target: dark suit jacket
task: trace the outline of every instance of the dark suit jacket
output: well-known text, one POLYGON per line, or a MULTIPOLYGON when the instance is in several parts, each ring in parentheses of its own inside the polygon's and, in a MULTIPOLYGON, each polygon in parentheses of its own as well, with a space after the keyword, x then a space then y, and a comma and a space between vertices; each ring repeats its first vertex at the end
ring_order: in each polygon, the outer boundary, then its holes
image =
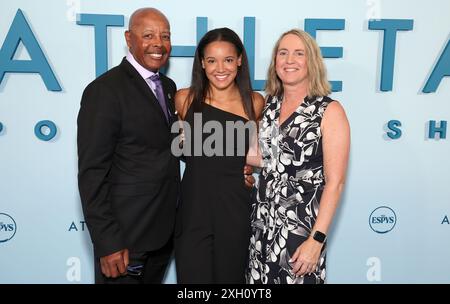
POLYGON ((77 139, 79 163, 78 183, 85 218, 94 246, 94 252, 97 257, 108 255, 122 249, 127 248, 132 252, 138 252, 155 250, 163 246, 172 235, 179 189, 179 160, 172 155, 170 148, 173 137, 170 132, 170 126, 176 118, 173 99, 176 91, 176 84, 169 78, 160 74, 167 103, 172 115, 169 125, 155 96, 145 81, 128 61, 124 58, 120 65, 111 69, 88 85, 83 93, 78 120, 78 135, 77 139))

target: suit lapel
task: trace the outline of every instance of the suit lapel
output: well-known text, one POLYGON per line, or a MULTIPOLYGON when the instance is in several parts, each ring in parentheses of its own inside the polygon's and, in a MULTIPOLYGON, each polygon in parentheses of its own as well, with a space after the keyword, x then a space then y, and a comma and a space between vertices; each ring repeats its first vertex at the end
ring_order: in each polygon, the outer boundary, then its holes
MULTIPOLYGON (((130 78, 132 78, 133 82, 138 88, 138 89, 146 98, 153 107, 160 115, 158 115, 164 122, 167 126, 167 121, 162 109, 157 99, 152 90, 151 90, 146 82, 136 70, 124 57, 120 65, 126 71, 130 78)), ((163 91, 167 99, 166 87, 163 83, 163 91)), ((172 109, 171 112, 172 114, 172 109)))
POLYGON ((170 126, 172 121, 173 122, 174 117, 176 117, 174 100, 174 96, 172 96, 171 88, 166 76, 160 73, 160 76, 162 84, 167 107, 170 115, 169 116, 169 124, 170 126))

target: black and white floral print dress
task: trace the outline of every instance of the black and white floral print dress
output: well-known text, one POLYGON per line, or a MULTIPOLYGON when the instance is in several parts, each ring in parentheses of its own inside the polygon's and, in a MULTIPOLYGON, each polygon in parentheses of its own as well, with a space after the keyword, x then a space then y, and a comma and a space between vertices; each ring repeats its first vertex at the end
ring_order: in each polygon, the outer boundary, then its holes
POLYGON ((279 126, 279 118, 282 99, 275 96, 269 98, 263 113, 263 117, 260 125, 259 144, 263 155, 264 165, 254 189, 251 218, 252 226, 252 233, 250 241, 249 260, 246 276, 247 283, 282 284, 324 283, 325 277, 326 246, 324 244, 316 272, 298 278, 291 272, 292 266, 289 261, 298 246, 308 238, 315 222, 324 185, 322 140, 320 127, 323 115, 328 105, 332 100, 327 97, 306 97, 300 106, 279 126))

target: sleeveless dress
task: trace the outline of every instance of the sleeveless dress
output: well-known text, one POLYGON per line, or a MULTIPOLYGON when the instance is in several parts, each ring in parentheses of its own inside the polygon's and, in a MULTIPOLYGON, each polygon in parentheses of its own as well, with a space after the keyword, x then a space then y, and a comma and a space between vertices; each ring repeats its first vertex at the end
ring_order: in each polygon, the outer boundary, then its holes
POLYGON ((320 127, 323 115, 328 105, 332 100, 327 97, 306 97, 300 106, 279 126, 278 122, 282 100, 275 96, 269 98, 263 113, 263 117, 260 124, 259 143, 263 156, 264 166, 255 185, 255 189, 252 200, 252 209, 251 220, 252 232, 249 249, 249 260, 246 272, 246 279, 248 283, 281 284, 302 284, 306 283, 315 284, 324 283, 325 277, 326 245, 324 244, 316 271, 303 277, 297 277, 291 272, 292 266, 289 262, 297 247, 309 237, 315 222, 324 185, 322 140, 320 127))
POLYGON ((185 140, 184 145, 191 143, 191 155, 184 155, 186 164, 181 186, 181 201, 178 209, 175 236, 175 253, 177 276, 178 283, 245 283, 245 271, 248 259, 248 250, 250 234, 251 189, 246 188, 243 171, 249 146, 249 133, 242 134, 234 130, 227 129, 227 124, 238 124, 243 125, 248 122, 245 118, 207 104, 203 102, 201 113, 194 113, 192 104, 184 120, 190 125, 191 133, 185 132, 185 140), (214 155, 202 148, 201 155, 194 154, 196 149, 194 143, 202 143, 204 148, 209 147, 213 137, 218 140, 211 146, 218 149, 214 155), (206 129, 200 139, 193 127, 196 125, 206 129))

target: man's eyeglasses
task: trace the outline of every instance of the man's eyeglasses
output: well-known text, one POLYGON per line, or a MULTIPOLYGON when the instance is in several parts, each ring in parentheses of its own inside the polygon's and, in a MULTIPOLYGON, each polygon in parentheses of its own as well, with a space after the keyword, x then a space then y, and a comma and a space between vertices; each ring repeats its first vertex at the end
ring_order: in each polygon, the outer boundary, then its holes
POLYGON ((141 276, 143 272, 143 265, 128 265, 127 268, 127 274, 133 276, 141 276))

